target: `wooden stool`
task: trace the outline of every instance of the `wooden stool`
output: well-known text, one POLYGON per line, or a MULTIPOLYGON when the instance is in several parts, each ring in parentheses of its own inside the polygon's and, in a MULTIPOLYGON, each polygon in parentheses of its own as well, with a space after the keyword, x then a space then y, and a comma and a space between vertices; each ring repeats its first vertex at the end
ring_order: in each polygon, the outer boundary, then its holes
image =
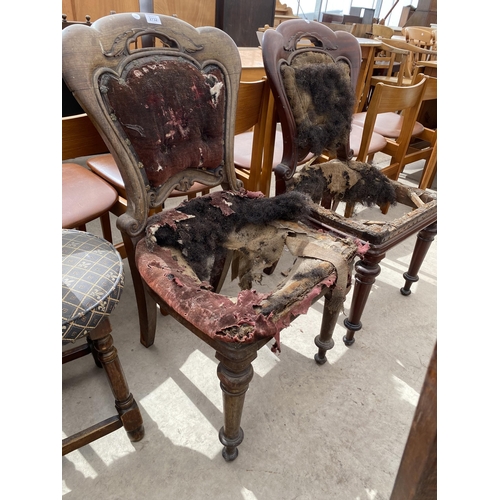
POLYGON ((143 420, 138 406, 129 390, 112 337, 109 316, 119 300, 123 288, 124 278, 122 261, 118 253, 110 243, 94 235, 76 230, 66 230, 62 229, 62 345, 87 337, 87 344, 64 351, 62 355, 63 364, 91 353, 98 367, 103 367, 115 399, 115 404, 118 414, 102 421, 64 439, 62 445, 63 456, 124 426, 131 441, 140 441, 144 435, 143 420))

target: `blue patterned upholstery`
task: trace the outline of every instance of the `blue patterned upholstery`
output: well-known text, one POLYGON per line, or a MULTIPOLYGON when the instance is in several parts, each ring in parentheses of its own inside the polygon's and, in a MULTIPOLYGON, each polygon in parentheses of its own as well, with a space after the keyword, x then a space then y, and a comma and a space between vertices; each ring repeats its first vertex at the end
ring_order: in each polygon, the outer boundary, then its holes
POLYGON ((102 319, 110 314, 120 299, 124 283, 123 263, 118 253, 112 245, 103 239, 92 234, 75 230, 62 230, 62 339, 63 345, 75 341, 84 337, 99 324, 102 319))

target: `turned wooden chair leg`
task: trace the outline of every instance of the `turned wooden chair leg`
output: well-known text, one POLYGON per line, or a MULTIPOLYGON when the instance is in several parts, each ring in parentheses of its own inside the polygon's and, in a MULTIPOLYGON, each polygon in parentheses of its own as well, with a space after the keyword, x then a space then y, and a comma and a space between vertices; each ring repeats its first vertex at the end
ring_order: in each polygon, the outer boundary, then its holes
POLYGON ((411 290, 410 289, 411 285, 419 280, 418 273, 428 251, 437 233, 437 222, 425 228, 418 233, 417 239, 411 261, 407 272, 402 275, 405 279, 405 285, 400 290, 401 294, 407 296, 411 294, 411 290))
POLYGON ((344 325, 347 329, 347 332, 343 339, 345 345, 350 346, 355 342, 354 335, 355 332, 361 330, 362 325, 360 320, 370 292, 371 288, 375 281, 376 277, 380 274, 381 270, 379 263, 384 259, 385 253, 376 254, 374 255, 367 252, 363 258, 355 263, 355 268, 356 272, 355 277, 355 281, 351 305, 348 318, 344 319, 344 325))
POLYGON ((224 446, 222 453, 223 457, 226 461, 233 461, 238 455, 238 450, 237 446, 243 441, 244 435, 241 425, 241 420, 246 392, 253 377, 253 368, 251 363, 257 356, 257 352, 253 351, 244 359, 233 360, 220 352, 216 352, 216 357, 220 362, 217 369, 217 373, 222 391, 223 397, 224 421, 224 425, 219 432, 219 437, 220 441, 224 446))
POLYGON ((117 351, 113 344, 113 339, 111 335, 111 326, 108 319, 105 319, 98 327, 91 331, 89 335, 95 351, 99 360, 105 371, 113 394, 115 399, 115 406, 125 429, 129 437, 130 441, 134 442, 142 439, 144 435, 143 421, 138 406, 130 392, 118 355, 117 351))
POLYGON ((140 343, 146 347, 150 347, 154 342, 156 330, 157 316, 157 309, 155 300, 147 293, 141 276, 135 264, 135 249, 130 239, 126 233, 122 233, 130 268, 137 306, 138 311, 140 334, 140 343))
POLYGON ((315 339, 315 344, 318 348, 318 352, 315 354, 314 358, 317 364, 322 365, 327 361, 326 352, 334 347, 333 334, 345 297, 344 293, 340 297, 332 288, 324 295, 324 304, 321 328, 320 333, 315 339))

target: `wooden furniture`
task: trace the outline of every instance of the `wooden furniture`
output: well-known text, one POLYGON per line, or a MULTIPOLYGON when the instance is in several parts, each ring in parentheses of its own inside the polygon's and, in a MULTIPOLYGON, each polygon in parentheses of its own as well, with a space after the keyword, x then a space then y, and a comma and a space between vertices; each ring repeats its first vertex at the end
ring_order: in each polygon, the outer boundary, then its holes
POLYGON ((437 343, 432 353, 410 430, 396 478, 390 500, 431 500, 437 498, 437 343))
POLYGON ((241 73, 241 81, 246 82, 258 81, 265 77, 265 72, 262 57, 262 53, 260 47, 238 47, 238 49, 240 56, 242 68, 241 73))
POLYGON ((112 243, 112 235, 109 214, 118 197, 116 190, 103 180, 79 164, 62 162, 62 185, 61 194, 62 216, 62 228, 68 229, 77 228, 85 232, 87 223, 99 218, 104 238, 112 243))
POLYGON ((231 36, 238 47, 258 47, 259 44, 256 33, 260 27, 267 25, 274 26, 275 6, 275 0, 254 0, 250 2, 247 0, 216 0, 216 7, 215 26, 221 29, 231 36))
POLYGON ((216 0, 191 0, 187 1, 183 0, 145 0, 152 2, 154 6, 152 10, 147 9, 145 5, 141 7, 141 12, 152 12, 160 14, 175 16, 196 27, 207 26, 215 26, 216 20, 216 0))
MULTIPOLYGON (((402 31, 406 41, 411 44, 425 49, 432 50, 436 50, 435 45, 435 30, 430 28, 420 27, 405 27, 402 31)), ((391 38, 389 37, 383 37, 386 38, 391 38)))
POLYGON ((394 29, 388 26, 386 26, 379 24, 374 24, 373 23, 371 32, 372 36, 376 38, 376 37, 391 38, 394 34, 394 29))
POLYGON ((274 28, 282 22, 289 19, 297 18, 297 16, 293 14, 292 8, 287 5, 280 2, 280 0, 276 0, 275 12, 274 19, 274 28))
POLYGON ((122 261, 119 255, 110 243, 94 235, 76 230, 62 230, 62 346, 87 338, 86 343, 62 352, 62 364, 92 353, 98 367, 103 369, 110 385, 114 397, 117 414, 63 439, 61 455, 65 455, 114 431, 124 427, 131 442, 140 441, 144 435, 143 420, 138 406, 129 390, 117 351, 113 344, 109 315, 119 301, 123 287, 124 274, 122 261))
MULTIPOLYGON (((410 141, 407 147, 400 150, 393 146, 394 141, 390 139, 385 152, 392 155, 391 164, 383 169, 384 173, 389 177, 393 179, 397 179, 406 165, 421 160, 425 160, 424 168, 422 173, 422 177, 419 184, 419 188, 424 189, 430 187, 435 176, 437 164, 435 155, 433 158, 433 151, 437 143, 437 128, 429 128, 417 121, 411 134, 410 141)), ((424 104, 428 102, 437 100, 437 78, 430 77, 419 73, 416 78, 416 82, 425 79, 426 83, 418 111, 420 112, 424 104)), ((387 136, 390 132, 386 130, 382 135, 387 136)), ((378 131, 381 132, 379 127, 378 131)))
POLYGON ((81 115, 62 117, 62 185, 61 194, 62 216, 62 228, 69 229, 75 228, 85 231, 87 223, 99 218, 104 238, 112 243, 112 234, 109 214, 117 200, 118 194, 112 186, 78 163, 65 161, 91 154, 97 154, 107 150, 106 146, 86 115, 81 115))
MULTIPOLYGON (((296 73, 301 63, 307 66, 317 66, 317 78, 326 84, 328 72, 334 72, 330 65, 345 65, 348 60, 350 84, 353 90, 359 68, 360 51, 358 43, 351 35, 341 32, 334 33, 320 23, 292 20, 283 23, 274 30, 266 32, 262 47, 264 63, 267 75, 277 106, 278 116, 283 133, 284 148, 282 161, 275 169, 277 194, 299 186, 305 180, 312 179, 306 191, 323 203, 339 195, 347 202, 357 196, 356 185, 359 181, 352 172, 353 168, 373 174, 373 180, 361 183, 362 187, 373 188, 371 203, 380 203, 380 199, 386 194, 381 190, 389 185, 394 188, 396 201, 409 209, 403 217, 393 218, 387 221, 365 221, 344 217, 329 209, 317 205, 310 219, 325 230, 367 242, 369 248, 355 264, 356 274, 351 306, 348 317, 344 322, 347 330, 344 340, 345 345, 353 345, 355 332, 362 328, 361 317, 372 287, 381 270, 379 265, 388 251, 404 240, 417 234, 417 240, 408 272, 404 274, 405 283, 401 290, 402 295, 409 295, 412 282, 418 281, 418 272, 437 231, 437 197, 432 193, 408 187, 387 179, 381 174, 352 160, 352 154, 349 142, 350 135, 344 131, 339 145, 336 150, 339 161, 331 162, 325 176, 325 163, 310 165, 304 174, 304 168, 297 172, 297 164, 312 149, 328 148, 328 155, 337 143, 334 139, 331 145, 321 144, 317 147, 312 138, 308 141, 299 138, 306 137, 307 130, 300 132, 295 118, 301 116, 292 109, 291 99, 284 83, 285 75, 296 73), (305 37, 313 43, 312 47, 299 48, 300 39, 305 37), (345 184, 332 181, 340 175, 345 184)), ((332 115, 321 115, 322 127, 328 128, 328 120, 337 120, 343 115, 342 109, 332 107, 332 115)), ((340 82, 326 89, 338 98, 348 94, 344 91, 339 95, 340 82)), ((296 102, 323 102, 317 97, 305 95, 296 102)), ((352 110, 349 99, 345 98, 344 111, 352 110)), ((308 116, 314 116, 313 110, 308 109, 308 116)), ((301 121, 301 127, 308 126, 307 122, 301 121)), ((305 81, 312 80, 303 75, 305 81)))
POLYGON ((139 0, 62 0, 62 12, 66 15, 68 20, 73 21, 85 19, 87 15, 93 21, 109 14, 111 11, 118 12, 137 12, 139 9, 139 0))
MULTIPOLYGON (((333 347, 332 334, 341 307, 349 288, 349 270, 359 245, 331 236, 298 223, 308 210, 308 200, 298 193, 279 198, 267 198, 241 189, 234 170, 233 143, 237 99, 241 73, 240 58, 236 45, 226 33, 214 28, 196 29, 175 18, 158 15, 159 24, 149 24, 145 15, 121 14, 102 18, 89 27, 73 26, 63 31, 63 77, 103 137, 119 168, 124 181, 128 199, 127 212, 116 221, 125 242, 137 301, 142 344, 147 347, 153 345, 156 328, 157 305, 215 350, 223 397, 224 424, 219 434, 225 460, 235 460, 243 435, 241 421, 245 395, 253 375, 252 362, 261 348, 274 338, 279 350, 279 332, 322 296, 325 301, 321 332, 315 341, 319 351, 315 358, 320 365, 326 361, 326 351, 333 347), (222 185, 223 189, 185 202, 178 207, 149 217, 149 210, 161 206, 174 188, 187 187, 196 181, 211 186, 222 185), (267 274, 290 256, 297 257, 281 283, 256 290, 252 288, 254 280, 267 284, 267 274), (224 278, 230 265, 238 278, 241 290, 236 297, 224 294, 224 278), (135 36, 154 36, 164 41, 153 48, 134 48, 135 36)), ((278 272, 268 278, 283 279, 278 272)))
POLYGON ((240 82, 235 122, 234 153, 234 161, 237 178, 242 181, 245 188, 250 191, 260 191, 266 196, 270 196, 270 188, 272 173, 272 165, 280 161, 282 152, 282 137, 280 133, 276 133, 275 127, 271 130, 272 125, 274 101, 272 98, 267 80, 263 79, 256 82, 240 82), (276 137, 274 142, 270 136, 276 137))
POLYGON ((422 58, 430 59, 437 58, 437 52, 421 48, 402 40, 397 39, 393 37, 389 39, 385 38, 378 38, 380 44, 373 56, 368 66, 367 73, 362 92, 358 111, 365 111, 368 103, 372 87, 380 82, 392 85, 412 85, 415 81, 416 74, 422 71, 423 66, 419 64, 422 58), (386 74, 376 74, 377 64, 384 59, 390 65, 390 61, 399 61, 399 70, 397 74, 393 74, 392 67, 387 70, 386 74), (379 52, 383 52, 382 56, 379 52))
POLYGON ((369 138, 375 129, 386 138, 386 144, 382 152, 389 155, 391 159, 389 165, 380 170, 392 180, 398 180, 399 176, 405 165, 405 160, 412 136, 418 136, 422 131, 423 127, 417 123, 417 117, 424 95, 427 77, 422 75, 421 80, 414 85, 408 86, 397 86, 378 83, 375 87, 367 112, 354 115, 353 122, 363 126, 363 136, 357 160, 367 161, 370 154, 368 150, 369 138))

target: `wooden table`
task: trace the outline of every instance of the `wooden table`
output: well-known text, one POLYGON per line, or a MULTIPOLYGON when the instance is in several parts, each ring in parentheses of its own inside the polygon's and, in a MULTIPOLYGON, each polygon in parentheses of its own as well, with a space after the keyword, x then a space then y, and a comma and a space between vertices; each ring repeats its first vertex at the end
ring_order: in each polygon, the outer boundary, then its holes
POLYGON ((241 81, 256 81, 261 79, 265 75, 265 71, 262 56, 262 52, 260 47, 239 47, 238 50, 239 50, 242 66, 241 81))

